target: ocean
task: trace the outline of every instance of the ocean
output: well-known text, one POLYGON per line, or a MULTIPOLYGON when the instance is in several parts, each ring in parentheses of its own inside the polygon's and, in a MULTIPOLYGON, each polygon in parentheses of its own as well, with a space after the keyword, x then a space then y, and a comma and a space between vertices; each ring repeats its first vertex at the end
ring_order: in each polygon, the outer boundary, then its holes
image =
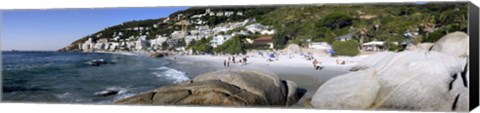
POLYGON ((2 102, 21 102, 44 103, 77 103, 100 104, 110 104, 117 100, 138 94, 158 88, 162 86, 169 85, 189 80, 194 76, 203 71, 195 71, 195 73, 188 73, 176 69, 180 69, 187 70, 200 69, 191 65, 184 65, 186 62, 175 63, 175 61, 167 58, 151 58, 146 56, 102 53, 61 52, 60 52, 16 52, 2 51, 2 102), (92 66, 86 62, 100 58, 108 63, 97 66, 92 66))

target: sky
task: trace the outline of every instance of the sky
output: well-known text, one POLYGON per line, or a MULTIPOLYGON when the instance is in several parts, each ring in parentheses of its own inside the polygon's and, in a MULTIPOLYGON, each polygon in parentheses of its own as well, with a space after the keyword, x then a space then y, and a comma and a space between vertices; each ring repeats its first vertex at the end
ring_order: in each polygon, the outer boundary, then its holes
POLYGON ((1 50, 57 50, 66 46, 72 42, 83 37, 104 29, 104 28, 116 25, 125 22, 135 20, 155 19, 157 18, 166 17, 174 12, 186 9, 189 7, 157 7, 153 8, 105 8, 83 9, 58 9, 36 10, 4 10, 0 11, 0 38, 1 50))

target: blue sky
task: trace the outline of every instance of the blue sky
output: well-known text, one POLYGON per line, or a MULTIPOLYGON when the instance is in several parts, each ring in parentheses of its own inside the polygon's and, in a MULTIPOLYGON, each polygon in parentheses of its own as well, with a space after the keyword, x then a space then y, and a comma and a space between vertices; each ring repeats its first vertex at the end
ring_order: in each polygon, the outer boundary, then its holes
POLYGON ((1 39, 1 49, 4 50, 56 50, 66 46, 77 39, 101 30, 107 27, 119 24, 128 21, 137 20, 152 19, 166 17, 170 14, 177 11, 186 9, 189 7, 159 7, 155 8, 106 8, 84 9, 59 9, 37 10, 4 10, 0 11, 1 23, 0 37, 1 39))

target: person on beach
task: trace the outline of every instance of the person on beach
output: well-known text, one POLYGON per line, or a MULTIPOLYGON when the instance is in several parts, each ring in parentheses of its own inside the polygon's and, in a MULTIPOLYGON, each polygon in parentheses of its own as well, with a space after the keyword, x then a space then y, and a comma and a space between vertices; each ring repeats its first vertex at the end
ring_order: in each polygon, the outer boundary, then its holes
POLYGON ((318 63, 317 59, 314 59, 312 63, 313 67, 316 68, 316 64, 318 63))
POLYGON ((227 60, 224 60, 224 67, 227 67, 227 60))
POLYGON ((229 67, 230 61, 227 61, 227 67, 229 67))
POLYGON ((324 68, 320 66, 321 62, 316 59, 315 58, 313 62, 312 62, 315 70, 318 70, 324 68))
POLYGON ((336 62, 337 64, 344 65, 346 63, 344 62, 346 61, 337 59, 336 62))
POLYGON ((243 61, 244 65, 248 64, 247 63, 247 58, 245 57, 244 56, 243 61))
POLYGON ((232 57, 232 62, 235 63, 235 56, 232 57))

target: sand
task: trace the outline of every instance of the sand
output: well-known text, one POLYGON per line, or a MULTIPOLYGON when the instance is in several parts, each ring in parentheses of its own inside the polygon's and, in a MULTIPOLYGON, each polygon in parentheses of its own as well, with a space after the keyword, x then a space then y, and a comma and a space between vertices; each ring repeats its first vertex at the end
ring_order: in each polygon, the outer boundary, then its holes
POLYGON ((192 78, 202 73, 218 70, 230 68, 241 69, 247 69, 270 72, 278 75, 282 79, 286 80, 290 80, 294 82, 301 88, 307 90, 307 92, 299 101, 294 107, 302 107, 305 100, 312 97, 312 96, 320 86, 326 81, 334 77, 344 74, 348 73, 348 69, 356 64, 360 60, 366 56, 348 57, 332 57, 324 55, 317 54, 313 55, 314 58, 322 62, 320 65, 325 68, 319 70, 315 70, 312 63, 313 60, 306 60, 302 55, 298 54, 289 56, 283 55, 278 56, 278 60, 275 58, 273 62, 267 61, 267 57, 263 57, 257 54, 249 54, 247 60, 246 66, 237 61, 244 56, 236 56, 236 63, 230 62, 230 67, 223 67, 224 60, 227 60, 229 56, 194 55, 178 56, 180 55, 167 57, 173 59, 175 56, 175 61, 178 65, 175 67, 180 68, 184 65, 194 65, 194 69, 190 66, 190 69, 178 69, 191 74, 188 75, 192 78), (336 63, 337 59, 344 60, 347 64, 341 65, 336 63))

